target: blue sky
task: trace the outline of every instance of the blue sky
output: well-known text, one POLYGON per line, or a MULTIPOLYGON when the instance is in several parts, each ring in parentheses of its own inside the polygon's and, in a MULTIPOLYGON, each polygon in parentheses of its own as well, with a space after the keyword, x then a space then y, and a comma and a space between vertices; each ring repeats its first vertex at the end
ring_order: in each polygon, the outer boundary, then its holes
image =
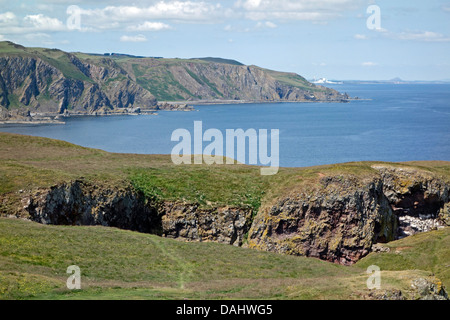
POLYGON ((296 72, 308 78, 383 80, 398 77, 407 80, 435 80, 450 79, 450 0, 409 1, 403 0, 380 1, 366 0, 196 0, 117 1, 76 1, 72 0, 20 1, 0 0, 0 40, 8 40, 27 46, 58 48, 63 50, 99 53, 116 52, 147 56, 154 56, 187 58, 212 56, 235 59, 244 63, 282 71, 296 72), (370 5, 376 5, 380 10, 377 28, 368 29, 367 22, 373 12, 366 12, 370 5))

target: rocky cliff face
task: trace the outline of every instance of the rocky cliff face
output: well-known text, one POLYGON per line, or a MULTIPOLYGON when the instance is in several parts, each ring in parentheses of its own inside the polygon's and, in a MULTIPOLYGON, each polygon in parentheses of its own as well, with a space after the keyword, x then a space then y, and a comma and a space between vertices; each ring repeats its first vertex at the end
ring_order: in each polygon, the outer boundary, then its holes
POLYGON ((309 192, 284 195, 275 200, 273 204, 264 206, 254 220, 249 235, 249 247, 264 250, 296 255, 310 256, 347 265, 355 262, 369 253, 376 242, 386 242, 418 232, 426 231, 448 224, 449 183, 442 180, 430 173, 384 166, 374 166, 373 168, 379 171, 379 175, 366 181, 362 181, 351 176, 323 177, 320 182, 320 186, 309 192))
POLYGON ((30 120, 35 114, 48 116, 78 114, 99 115, 134 110, 178 109, 178 104, 157 103, 157 99, 163 101, 201 100, 205 101, 228 100, 264 101, 332 101, 345 102, 349 97, 334 90, 311 84, 299 75, 272 71, 253 66, 247 66, 197 60, 116 57, 68 53, 56 49, 28 48, 8 42, 0 42, 0 120, 30 120))
POLYGON ((29 214, 31 220, 46 224, 65 225, 102 225, 143 232, 157 233, 160 222, 157 208, 147 204, 145 198, 126 185, 122 188, 112 188, 98 185, 94 186, 81 180, 77 180, 45 189, 37 190, 22 200, 25 209, 29 214))
POLYGON ((245 209, 223 207, 208 209, 201 209, 198 205, 172 202, 151 202, 125 182, 124 187, 120 188, 107 186, 93 185, 81 180, 77 180, 45 189, 37 190, 22 198, 23 209, 27 212, 31 220, 46 224, 65 225, 97 225, 108 226, 148 233, 156 234, 172 238, 180 238, 191 241, 212 241, 236 245, 242 245, 243 239, 250 226, 251 210, 245 209))

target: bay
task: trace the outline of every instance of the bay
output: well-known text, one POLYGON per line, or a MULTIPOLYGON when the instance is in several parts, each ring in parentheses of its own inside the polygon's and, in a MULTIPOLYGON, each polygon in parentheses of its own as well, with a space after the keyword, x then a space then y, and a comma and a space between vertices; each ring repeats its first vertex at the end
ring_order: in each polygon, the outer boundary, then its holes
POLYGON ((281 167, 298 167, 366 160, 383 161, 443 160, 450 161, 450 84, 344 84, 331 86, 354 97, 358 96, 362 100, 356 100, 349 103, 265 103, 195 106, 198 111, 188 112, 161 111, 156 115, 89 117, 69 118, 65 125, 0 125, 0 131, 53 138, 63 140, 87 147, 100 149, 111 152, 149 154, 170 154, 177 142, 171 142, 172 131, 183 127, 193 133, 194 121, 203 121, 203 130, 214 128, 219 129, 225 135, 225 129, 279 129, 280 149, 279 156, 281 167))

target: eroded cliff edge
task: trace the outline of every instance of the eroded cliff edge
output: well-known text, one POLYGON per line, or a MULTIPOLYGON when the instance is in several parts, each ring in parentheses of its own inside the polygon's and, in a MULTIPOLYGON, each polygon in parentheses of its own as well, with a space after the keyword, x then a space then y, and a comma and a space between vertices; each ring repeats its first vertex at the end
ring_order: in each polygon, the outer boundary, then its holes
POLYGON ((250 226, 251 218, 251 210, 247 208, 225 207, 202 208, 197 204, 192 204, 180 202, 163 202, 150 200, 125 181, 123 187, 116 187, 97 185, 81 180, 76 180, 49 188, 37 189, 21 198, 22 207, 29 219, 43 224, 66 225, 100 225, 154 234, 172 238, 180 238, 191 241, 212 241, 239 246, 243 244, 244 237, 250 226))
POLYGON ((113 188, 109 186, 95 185, 80 179, 48 188, 39 189, 22 195, 21 207, 32 221, 49 224, 84 225, 101 225, 133 230, 191 241, 212 241, 293 255, 303 255, 346 265, 352 264, 371 252, 374 244, 387 242, 419 232, 423 232, 450 225, 449 182, 444 178, 426 170, 380 164, 373 164, 373 175, 362 177, 350 174, 328 175, 320 176, 317 184, 300 183, 274 199, 266 202, 257 213, 248 208, 225 206, 205 208, 197 204, 175 201, 158 201, 148 198, 125 182, 123 187, 113 188))

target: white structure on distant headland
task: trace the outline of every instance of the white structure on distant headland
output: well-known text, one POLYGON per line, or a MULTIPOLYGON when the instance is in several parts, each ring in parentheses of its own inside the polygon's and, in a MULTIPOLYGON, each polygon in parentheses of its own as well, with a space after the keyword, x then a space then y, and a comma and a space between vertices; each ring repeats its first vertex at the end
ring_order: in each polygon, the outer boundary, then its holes
POLYGON ((311 82, 313 83, 318 84, 342 84, 342 82, 336 82, 330 81, 325 78, 320 78, 319 80, 315 79, 311 82))

